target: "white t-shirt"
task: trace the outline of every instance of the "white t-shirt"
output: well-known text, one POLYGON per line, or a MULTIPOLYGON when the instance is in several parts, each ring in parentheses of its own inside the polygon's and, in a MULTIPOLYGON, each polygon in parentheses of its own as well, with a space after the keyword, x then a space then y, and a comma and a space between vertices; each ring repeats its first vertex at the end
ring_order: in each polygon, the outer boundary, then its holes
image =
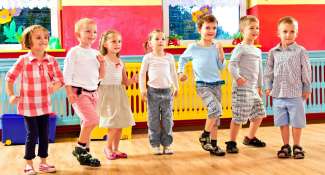
POLYGON ((75 46, 70 49, 64 61, 64 66, 63 73, 65 85, 69 85, 79 87, 81 87, 88 90, 96 90, 99 82, 99 70, 100 64, 97 59, 97 55, 99 54, 97 50, 90 48, 83 48, 79 46, 75 46))
POLYGON ((165 56, 160 57, 156 56, 155 56, 151 53, 147 53, 143 58, 140 71, 139 80, 140 90, 142 93, 145 88, 146 74, 148 71, 148 84, 150 87, 163 89, 164 88, 168 88, 172 87, 173 84, 176 89, 178 89, 177 72, 176 74, 175 61, 173 55, 166 53, 165 56))

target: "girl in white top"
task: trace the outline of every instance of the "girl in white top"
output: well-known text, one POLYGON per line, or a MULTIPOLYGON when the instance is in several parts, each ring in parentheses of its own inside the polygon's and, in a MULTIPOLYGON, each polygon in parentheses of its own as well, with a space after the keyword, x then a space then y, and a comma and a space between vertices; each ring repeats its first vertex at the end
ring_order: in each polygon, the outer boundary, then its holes
POLYGON ((122 130, 122 128, 126 128, 135 124, 125 88, 127 86, 137 82, 136 74, 133 75, 131 79, 128 79, 123 63, 120 58, 121 42, 121 34, 114 30, 109 30, 103 34, 100 40, 100 53, 104 56, 106 67, 106 74, 100 85, 98 90, 99 96, 98 110, 100 117, 100 122, 99 126, 105 128, 109 128, 107 138, 107 145, 104 149, 104 152, 107 159, 112 160, 120 158, 127 158, 127 153, 120 152, 118 148, 122 130))
POLYGON ((172 112, 173 96, 176 96, 178 91, 178 84, 176 71, 174 57, 170 54, 164 52, 164 47, 166 44, 166 37, 164 33, 159 30, 154 30, 149 35, 149 45, 152 49, 152 51, 144 56, 141 67, 139 83, 142 99, 148 101, 148 130, 150 143, 153 149, 153 153, 158 155, 161 154, 174 154, 170 147, 173 141, 172 132, 173 121, 172 116, 172 112), (146 74, 148 72, 148 81, 146 84, 146 74), (163 145, 163 151, 160 150, 160 145, 163 145))

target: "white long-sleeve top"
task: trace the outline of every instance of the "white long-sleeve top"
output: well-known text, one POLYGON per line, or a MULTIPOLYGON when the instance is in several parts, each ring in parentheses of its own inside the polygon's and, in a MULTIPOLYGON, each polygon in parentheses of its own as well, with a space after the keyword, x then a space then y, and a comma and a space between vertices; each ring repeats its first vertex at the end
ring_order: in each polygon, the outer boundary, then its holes
POLYGON ((69 85, 79 87, 81 87, 88 90, 96 90, 99 82, 99 70, 100 64, 97 59, 98 51, 94 49, 90 48, 83 48, 79 46, 75 46, 70 49, 64 61, 64 66, 63 73, 65 85, 69 85))
POLYGON ((146 74, 148 71, 148 83, 147 83, 150 87, 157 88, 169 88, 173 86, 177 91, 179 87, 178 84, 174 56, 168 53, 161 57, 155 56, 151 53, 147 53, 143 58, 140 70, 139 77, 139 82, 140 92, 144 92, 145 89, 146 91, 146 74))

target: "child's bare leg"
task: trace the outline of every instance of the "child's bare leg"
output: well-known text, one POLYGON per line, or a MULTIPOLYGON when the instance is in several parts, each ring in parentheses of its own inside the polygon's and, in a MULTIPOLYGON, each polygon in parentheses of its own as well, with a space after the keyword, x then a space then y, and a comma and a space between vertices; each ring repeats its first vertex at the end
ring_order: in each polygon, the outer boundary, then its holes
POLYGON ((108 130, 107 139, 107 148, 109 152, 113 152, 113 144, 116 132, 117 131, 113 128, 111 128, 108 130))
POLYGON ((292 128, 292 132, 294 145, 300 145, 300 142, 302 130, 301 128, 292 128))
POLYGON ((86 126, 82 125, 80 132, 79 138, 78 140, 79 142, 87 144, 89 141, 91 132, 96 126, 97 125, 92 125, 86 126))
POLYGON ((280 129, 282 138, 284 145, 289 144, 289 134, 290 136, 289 130, 289 126, 287 125, 283 125, 285 126, 280 126, 280 129))
POLYGON ((216 122, 216 118, 207 118, 206 121, 204 130, 210 132, 211 132, 211 129, 214 128, 215 122, 216 122))
POLYGON ((261 124, 261 123, 263 119, 262 117, 260 118, 258 118, 250 122, 249 130, 248 134, 248 138, 251 139, 255 137, 256 135, 257 130, 261 124))
POLYGON ((33 167, 33 160, 26 160, 26 164, 31 167, 33 167))
POLYGON ((121 128, 117 128, 116 130, 115 128, 115 134, 113 142, 113 148, 114 152, 119 152, 119 145, 122 132, 122 129, 121 128))
POLYGON ((231 121, 230 128, 230 141, 232 141, 236 142, 236 140, 239 130, 241 126, 241 124, 238 124, 233 121, 231 121))

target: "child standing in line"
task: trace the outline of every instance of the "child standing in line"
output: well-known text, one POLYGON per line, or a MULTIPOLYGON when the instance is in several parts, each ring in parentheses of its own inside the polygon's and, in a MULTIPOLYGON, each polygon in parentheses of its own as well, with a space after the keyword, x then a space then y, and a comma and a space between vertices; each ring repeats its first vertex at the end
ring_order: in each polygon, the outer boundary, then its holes
POLYGON ((220 116, 222 115, 221 96, 221 85, 225 83, 220 76, 220 71, 225 67, 224 54, 223 49, 220 43, 214 43, 213 41, 216 35, 217 23, 218 25, 217 19, 212 15, 206 15, 199 18, 197 25, 201 38, 198 42, 191 44, 180 57, 179 62, 178 73, 181 81, 185 81, 187 77, 184 73, 184 66, 190 59, 192 60, 193 70, 195 77, 197 94, 201 97, 208 110, 208 117, 205 124, 204 130, 199 139, 201 145, 204 150, 208 151, 212 154, 218 156, 224 156, 225 152, 217 145, 217 130, 220 123, 220 116), (211 141, 210 138, 210 132, 211 134, 211 141))
POLYGON ((13 66, 8 72, 6 76, 6 90, 11 104, 18 103, 18 114, 23 115, 27 134, 25 146, 25 155, 26 165, 24 171, 25 175, 32 175, 37 174, 33 167, 33 160, 35 157, 35 147, 38 139, 38 156, 42 159, 39 168, 39 172, 51 173, 56 171, 55 166, 47 164, 48 151, 49 119, 50 112, 52 114, 50 96, 62 86, 63 86, 63 77, 58 64, 54 57, 47 54, 45 50, 48 46, 49 37, 49 33, 47 29, 39 25, 33 25, 28 27, 23 31, 22 38, 22 45, 24 49, 31 49, 26 55, 21 55, 13 66), (21 76, 20 85, 20 95, 16 96, 14 93, 14 83, 18 76, 21 76))
POLYGON ((152 48, 152 52, 146 54, 143 59, 141 66, 139 83, 141 95, 143 100, 147 100, 148 118, 148 125, 149 141, 155 155, 166 154, 173 154, 171 147, 173 140, 172 132, 173 122, 172 114, 173 96, 176 96, 178 91, 178 84, 176 71, 174 57, 170 54, 164 52, 164 48, 166 45, 166 37, 164 33, 158 29, 151 32, 149 35, 148 45, 152 48), (148 71, 148 82, 146 87, 146 74, 148 71), (162 151, 160 145, 164 146, 162 151))
POLYGON ((266 116, 264 105, 261 97, 262 95, 262 63, 261 50, 255 47, 254 42, 257 38, 259 34, 259 20, 254 16, 249 15, 240 18, 240 31, 243 35, 243 41, 235 47, 231 56, 228 69, 233 77, 232 96, 232 107, 233 117, 230 126, 230 141, 226 142, 227 147, 226 149, 227 153, 238 153, 238 151, 236 140, 241 124, 250 120, 250 123, 248 135, 243 139, 243 144, 258 147, 266 147, 266 143, 256 138, 256 132, 262 121, 266 116))
POLYGON ((126 128, 130 126, 134 126, 135 124, 125 88, 127 86, 137 82, 136 74, 133 74, 132 78, 128 79, 124 65, 120 57, 120 53, 122 42, 120 33, 114 30, 109 30, 103 34, 100 40, 100 52, 104 57, 106 66, 106 74, 105 78, 101 82, 98 92, 99 96, 98 108, 100 119, 99 127, 109 128, 107 138, 107 145, 104 149, 105 157, 110 160, 114 160, 120 158, 127 158, 127 154, 119 151, 118 149, 122 131, 122 128, 126 128))
POLYGON ((92 131, 99 123, 99 117, 96 111, 96 106, 98 98, 97 89, 99 82, 104 76, 105 67, 103 58, 99 54, 97 50, 90 48, 96 39, 97 35, 97 26, 94 20, 87 18, 83 18, 76 22, 75 27, 75 34, 80 44, 70 49, 65 60, 63 73, 66 86, 66 91, 69 102, 73 105, 74 110, 81 120, 81 129, 77 145, 72 153, 82 165, 86 165, 96 167, 100 166, 100 161, 97 159, 92 157, 89 151, 89 145, 90 135, 92 131))
POLYGON ((305 48, 297 44, 295 41, 298 31, 298 23, 296 19, 289 16, 287 16, 280 19, 277 26, 278 30, 278 36, 281 40, 279 44, 270 50, 267 62, 265 73, 266 96, 273 96, 274 124, 280 127, 281 134, 284 145, 280 149, 277 154, 278 158, 290 158, 293 150, 293 158, 298 159, 303 159, 305 155, 303 149, 300 145, 302 128, 306 127, 306 119, 304 107, 306 101, 311 93, 311 66, 305 48), (289 144, 290 136, 289 125, 292 125, 293 148, 289 144))

